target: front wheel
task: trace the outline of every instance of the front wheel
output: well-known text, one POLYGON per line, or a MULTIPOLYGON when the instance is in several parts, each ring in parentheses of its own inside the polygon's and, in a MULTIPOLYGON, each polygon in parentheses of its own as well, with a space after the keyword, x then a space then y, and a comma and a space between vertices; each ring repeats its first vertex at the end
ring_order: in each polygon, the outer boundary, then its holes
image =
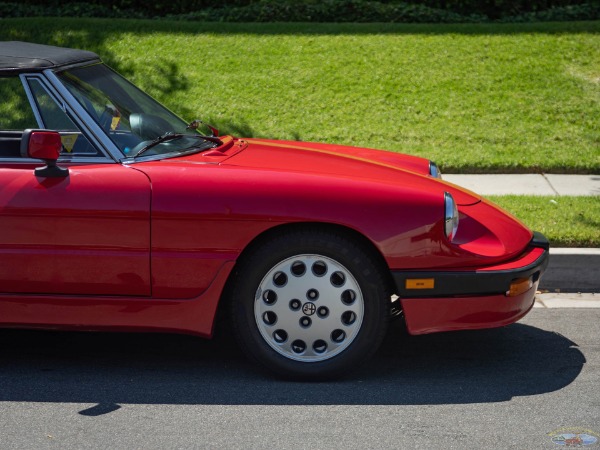
POLYGON ((239 262, 232 291, 232 318, 238 343, 247 354, 277 373, 286 377, 302 379, 326 379, 339 376, 356 367, 370 356, 378 348, 386 331, 389 296, 385 288, 383 269, 372 252, 347 238, 325 232, 296 232, 277 236, 253 251, 239 262))

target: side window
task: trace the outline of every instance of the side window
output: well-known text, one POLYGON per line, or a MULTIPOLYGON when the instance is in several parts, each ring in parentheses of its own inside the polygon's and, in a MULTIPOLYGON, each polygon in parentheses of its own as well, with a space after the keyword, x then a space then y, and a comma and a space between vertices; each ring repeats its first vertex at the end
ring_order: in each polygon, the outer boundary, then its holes
POLYGON ((21 131, 27 128, 37 128, 38 126, 32 109, 21 81, 18 77, 10 77, 4 78, 0 77, 0 115, 0 130, 4 131, 15 130, 21 131))
POLYGON ((20 147, 22 131, 27 128, 38 128, 37 122, 21 80, 17 77, 0 77, 0 159, 8 159, 21 158, 20 147))
POLYGON ((38 79, 29 79, 28 82, 29 86, 37 104, 38 110, 44 123, 44 128, 60 131, 78 131, 76 126, 62 110, 42 85, 38 79))
POLYGON ((44 128, 55 130, 60 132, 63 145, 63 153, 67 155, 89 157, 103 156, 97 150, 81 132, 81 131, 57 103, 54 98, 45 88, 39 80, 35 78, 30 78, 27 81, 33 97, 36 103, 44 128))

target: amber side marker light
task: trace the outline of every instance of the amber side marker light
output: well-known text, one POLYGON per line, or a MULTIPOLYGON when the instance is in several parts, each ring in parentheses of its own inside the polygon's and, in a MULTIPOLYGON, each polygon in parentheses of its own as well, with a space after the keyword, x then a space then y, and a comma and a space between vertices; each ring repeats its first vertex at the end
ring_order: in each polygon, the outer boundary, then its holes
POLYGON ((513 297, 521 294, 528 291, 533 285, 532 277, 527 278, 519 278, 512 281, 509 289, 506 293, 506 296, 513 297))
POLYGON ((405 284, 405 289, 434 289, 434 278, 428 278, 426 279, 406 279, 405 284))

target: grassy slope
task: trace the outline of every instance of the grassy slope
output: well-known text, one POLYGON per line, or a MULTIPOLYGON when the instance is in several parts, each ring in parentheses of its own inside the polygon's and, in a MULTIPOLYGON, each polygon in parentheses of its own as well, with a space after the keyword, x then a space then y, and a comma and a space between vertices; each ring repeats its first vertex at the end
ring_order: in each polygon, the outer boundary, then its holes
MULTIPOLYGON (((203 24, 168 22, 49 19, 1 20, 0 39, 17 39, 89 49, 102 54, 103 59, 185 118, 204 118, 218 125, 223 131, 237 135, 345 143, 418 154, 438 161, 447 172, 490 172, 531 171, 600 173, 600 23, 577 23, 510 25, 425 25, 203 24)), ((546 234, 554 246, 600 246, 600 198, 504 196, 491 198, 533 228, 546 234)))
POLYGON ((531 171, 600 173, 600 22, 582 23, 503 25, 285 24, 210 24, 152 21, 48 19, 1 20, 0 39, 20 39, 96 50, 110 64, 185 118, 202 118, 217 124, 223 131, 239 135, 332 142, 387 149, 425 156, 437 161, 446 172, 526 172, 531 171))
POLYGON ((550 241, 552 246, 561 247, 600 247, 600 197, 549 197, 513 196, 490 196, 489 199, 511 212, 532 229, 543 233, 550 241))

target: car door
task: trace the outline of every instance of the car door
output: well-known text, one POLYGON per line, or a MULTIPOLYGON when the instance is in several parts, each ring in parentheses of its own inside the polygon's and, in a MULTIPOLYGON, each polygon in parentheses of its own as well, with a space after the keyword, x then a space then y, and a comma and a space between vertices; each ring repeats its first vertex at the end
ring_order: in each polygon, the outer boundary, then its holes
POLYGON ((12 85, 0 86, 2 97, 17 106, 0 117, 0 294, 57 294, 102 296, 150 296, 150 184, 147 176, 134 168, 121 165, 107 156, 99 143, 77 121, 57 94, 41 75, 21 76, 21 86, 12 81, 12 85), (63 144, 63 153, 57 163, 69 169, 67 177, 47 178, 34 175, 34 168, 42 166, 43 162, 19 156, 20 137, 24 128, 46 128, 60 131, 63 144), (19 86, 26 98, 14 100, 22 93, 16 91, 19 86))

